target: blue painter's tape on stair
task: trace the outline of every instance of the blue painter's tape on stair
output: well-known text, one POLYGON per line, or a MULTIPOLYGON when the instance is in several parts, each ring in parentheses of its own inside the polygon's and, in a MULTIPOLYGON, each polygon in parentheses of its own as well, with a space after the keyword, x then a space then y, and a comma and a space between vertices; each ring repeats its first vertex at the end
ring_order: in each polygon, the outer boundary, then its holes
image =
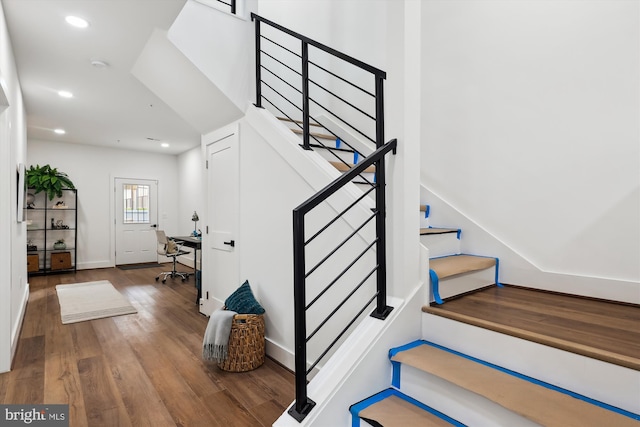
POLYGON ((430 213, 430 205, 426 205, 425 212, 425 218, 428 218, 430 213))
POLYGON ((409 396, 394 389, 392 394, 436 416, 446 421, 455 426, 460 427, 465 427, 467 426, 441 412, 436 410, 409 396))
MULTIPOLYGON (((640 415, 588 397, 574 392, 511 370, 457 351, 429 341, 423 340, 422 344, 431 346, 458 356, 497 370, 515 377, 532 383, 564 394, 591 404, 631 418, 635 420, 640 420, 640 415)), ((415 347, 416 342, 414 341, 411 348, 415 347)))
MULTIPOLYGON (((400 352, 405 351, 420 345, 424 345, 422 340, 417 340, 410 343, 397 347, 390 349, 388 354, 389 360, 395 355, 400 352)), ((400 388, 401 367, 401 363, 393 361, 391 361, 392 365, 392 387, 400 388)))
POLYGON ((499 281, 498 274, 499 276, 499 260, 496 256, 495 261, 496 259, 495 272, 495 284, 499 287, 503 287, 503 286, 499 281))
POLYGON ((360 427, 360 422, 359 413, 366 408, 370 406, 383 400, 391 395, 391 389, 386 389, 362 401, 357 403, 350 406, 349 410, 352 416, 352 427, 360 427))
POLYGON ((336 138, 335 144, 336 148, 340 148, 341 142, 340 138, 336 138))
POLYGON ((457 229, 457 239, 460 240, 461 236, 461 229, 457 229))
POLYGON ((360 154, 356 151, 354 151, 353 156, 353 163, 354 165, 358 163, 359 155, 360 154))
POLYGON ((435 301, 439 304, 443 304, 443 301, 439 293, 439 279, 436 272, 432 269, 430 269, 429 272, 430 277, 435 301))
POLYGON ((394 396, 412 404, 421 409, 436 416, 457 427, 466 427, 465 425, 441 412, 436 410, 413 398, 395 389, 389 388, 378 393, 362 401, 351 406, 349 410, 352 415, 352 427, 360 427, 360 420, 359 413, 368 407, 373 405, 391 396, 394 396))

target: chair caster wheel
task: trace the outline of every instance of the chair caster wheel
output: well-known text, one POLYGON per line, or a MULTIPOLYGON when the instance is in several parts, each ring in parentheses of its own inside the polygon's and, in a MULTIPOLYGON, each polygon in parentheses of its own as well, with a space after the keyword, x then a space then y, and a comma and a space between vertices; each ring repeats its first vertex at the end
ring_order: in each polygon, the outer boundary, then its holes
POLYGON ((157 283, 159 281, 159 277, 156 277, 155 280, 157 283))
POLYGON ((182 281, 183 282, 185 282, 187 280, 183 278, 182 281))
POLYGON ((166 279, 161 281, 163 282, 161 283, 165 284, 166 283, 166 279))

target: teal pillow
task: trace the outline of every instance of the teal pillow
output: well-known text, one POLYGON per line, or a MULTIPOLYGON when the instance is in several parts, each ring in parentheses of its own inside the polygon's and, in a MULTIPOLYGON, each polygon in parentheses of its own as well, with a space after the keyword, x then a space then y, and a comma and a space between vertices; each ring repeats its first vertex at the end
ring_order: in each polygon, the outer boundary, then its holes
POLYGON ((250 287, 248 280, 247 280, 232 294, 225 300, 225 305, 228 310, 234 311, 240 314, 262 314, 266 311, 255 298, 250 287))

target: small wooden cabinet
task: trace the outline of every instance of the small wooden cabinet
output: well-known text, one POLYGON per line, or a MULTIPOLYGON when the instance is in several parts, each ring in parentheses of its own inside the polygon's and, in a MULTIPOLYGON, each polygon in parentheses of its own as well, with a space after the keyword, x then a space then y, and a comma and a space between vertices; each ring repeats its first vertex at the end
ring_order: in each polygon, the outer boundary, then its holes
POLYGON ((45 274, 76 271, 77 247, 77 189, 64 189, 62 198, 56 198, 49 200, 44 191, 34 195, 33 190, 27 189, 27 204, 24 210, 27 227, 27 270, 30 275, 40 275, 45 274))

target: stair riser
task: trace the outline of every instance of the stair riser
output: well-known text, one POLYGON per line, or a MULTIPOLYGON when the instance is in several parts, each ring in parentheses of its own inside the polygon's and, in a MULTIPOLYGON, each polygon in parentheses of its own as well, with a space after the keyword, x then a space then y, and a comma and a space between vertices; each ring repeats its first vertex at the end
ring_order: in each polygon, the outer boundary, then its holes
POLYGON ((400 383, 400 391, 439 411, 444 413, 464 424, 471 426, 481 426, 485 427, 502 426, 532 427, 538 425, 477 394, 460 387, 438 377, 404 364, 401 368, 400 383))
POLYGON ((442 234, 420 235, 420 242, 429 249, 429 254, 431 258, 436 257, 459 254, 461 253, 460 239, 457 238, 457 233, 445 233, 447 234, 442 234))
MULTIPOLYGON (((439 279, 438 287, 440 298, 444 299, 495 284, 495 267, 479 271, 439 279)), ((430 303, 435 301, 434 295, 435 289, 432 282, 431 287, 432 288, 430 303)))

